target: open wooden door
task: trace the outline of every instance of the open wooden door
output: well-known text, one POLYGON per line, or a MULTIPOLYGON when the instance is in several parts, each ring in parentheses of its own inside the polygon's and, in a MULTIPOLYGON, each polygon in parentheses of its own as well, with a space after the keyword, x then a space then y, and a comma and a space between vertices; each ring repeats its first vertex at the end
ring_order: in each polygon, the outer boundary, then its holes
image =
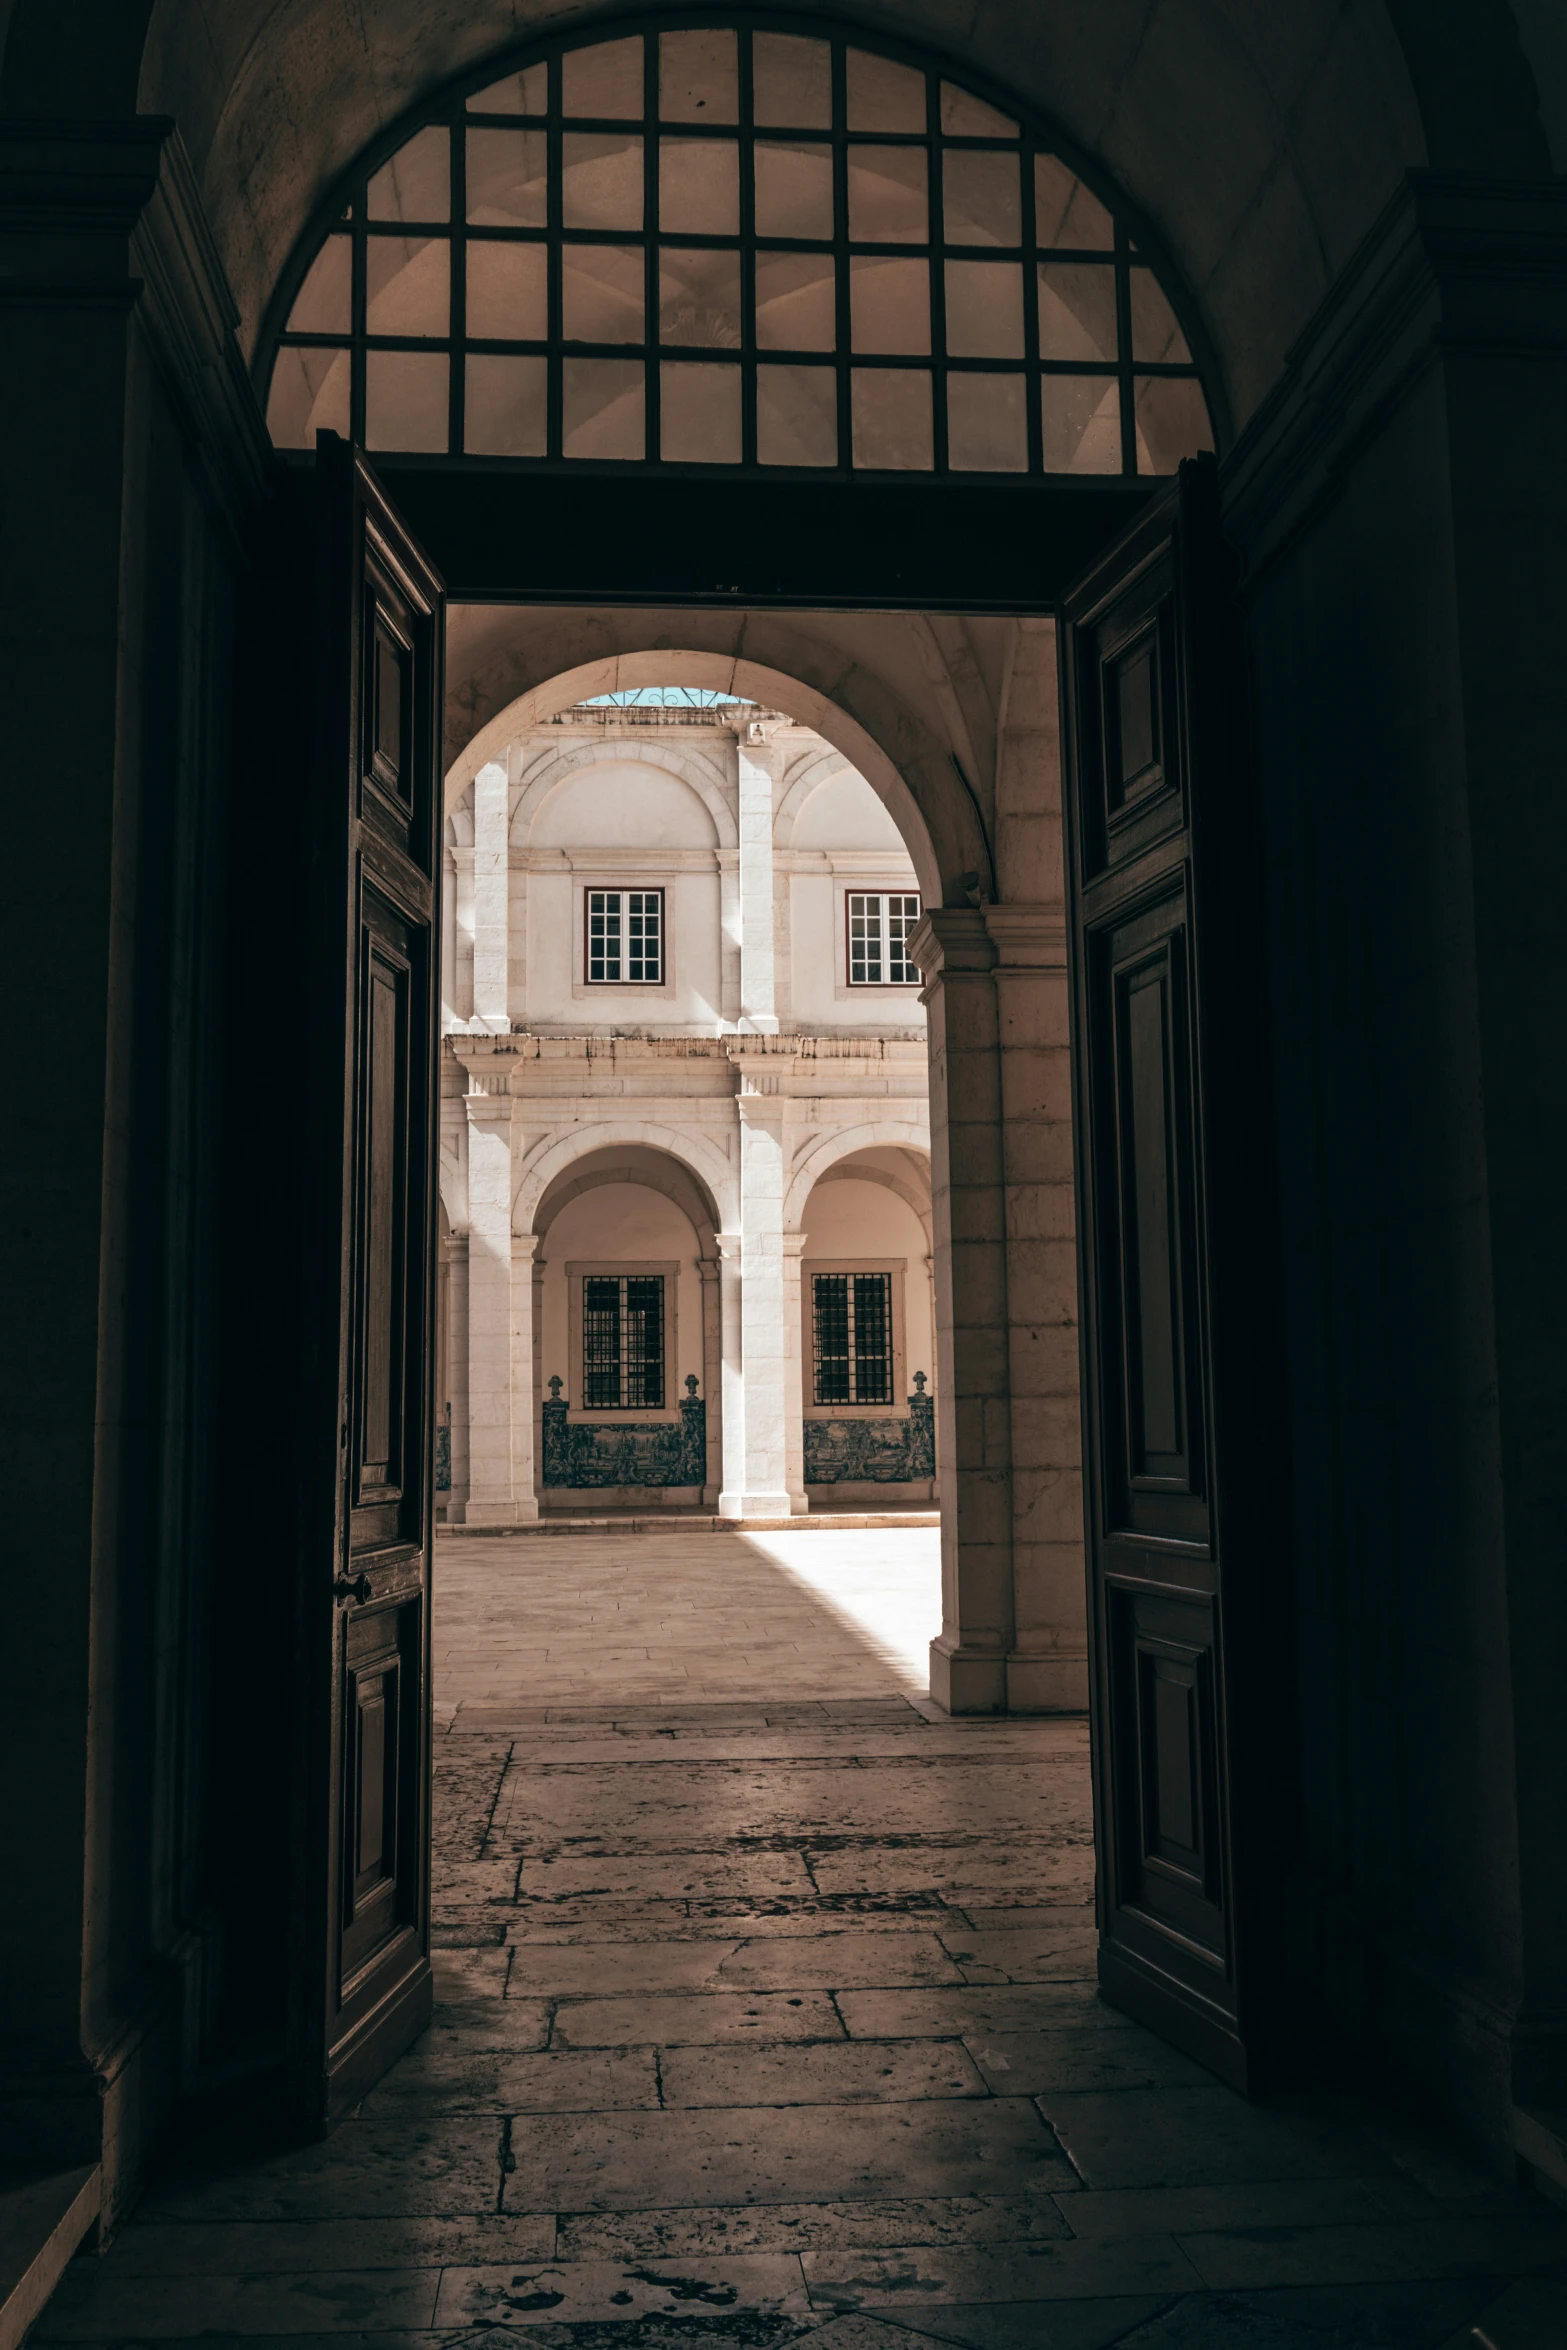
POLYGON ((323 434, 313 464, 283 484, 259 578, 241 697, 244 776, 233 855, 242 1082, 230 1145, 236 1254, 249 1268, 237 1330, 242 1356, 235 1383, 254 1460, 237 1545, 250 1568, 235 1626, 230 1706, 258 1711, 234 1736, 236 1788, 248 1745, 257 1782, 239 1802, 257 1831, 252 1911, 269 1954, 257 1969, 257 2001, 272 2012, 284 2113, 293 2130, 318 2131, 361 2095, 428 2022, 429 1702, 435 1159, 443 587, 358 451, 323 434))
POLYGON ((1104 1993, 1241 2087, 1255 2087, 1267 2065, 1271 1879, 1284 1829, 1278 1757, 1289 1696, 1279 1668, 1285 1562, 1270 1275, 1269 1107, 1262 1049, 1254 876, 1245 777, 1245 684, 1230 562, 1220 536, 1216 465, 1196 460, 1065 601, 1061 643, 1075 1073, 1084 1418, 1099 1879, 1100 1977, 1104 1993))

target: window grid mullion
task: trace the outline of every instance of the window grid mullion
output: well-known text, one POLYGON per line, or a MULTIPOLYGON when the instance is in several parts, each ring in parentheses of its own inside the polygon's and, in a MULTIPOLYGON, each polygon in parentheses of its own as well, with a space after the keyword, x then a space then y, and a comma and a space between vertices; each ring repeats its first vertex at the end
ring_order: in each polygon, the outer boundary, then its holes
POLYGON ((738 86, 739 216, 739 248, 741 387, 741 464, 748 467, 757 464, 757 377, 755 317, 755 232, 754 173, 755 142, 752 47, 749 29, 736 30, 738 86))
POLYGON ((937 477, 950 473, 947 425, 947 386, 945 320, 945 270, 944 149, 940 134, 940 79, 930 71, 925 75, 927 118, 927 230, 931 353, 930 364, 932 399, 932 470, 937 477))
POLYGON ((658 352, 661 339, 660 312, 660 246, 659 171, 661 148, 661 126, 658 83, 658 36, 651 32, 644 35, 644 97, 643 120, 645 296, 644 343, 644 460, 657 462, 661 455, 661 385, 658 352))
POLYGON ((552 457, 563 458, 563 266, 563 70, 561 53, 557 50, 549 56, 547 82, 548 119, 546 164, 547 296, 547 322, 550 351, 547 374, 547 423, 546 444, 552 457))
POLYGON ((466 423, 466 253, 467 249, 466 132, 462 110, 458 109, 450 123, 450 213, 448 253, 449 415, 448 447, 453 455, 462 455, 465 445, 466 423))
POLYGON ((834 37, 831 44, 831 87, 834 256, 838 434, 837 459, 839 471, 851 472, 853 465, 851 378, 852 348, 848 248, 849 234, 848 205, 846 43, 834 37))
POLYGON ((1124 475, 1135 475, 1137 469, 1131 367, 1129 239, 1123 225, 1118 220, 1114 225, 1117 370, 1121 416, 1122 471, 1124 475))

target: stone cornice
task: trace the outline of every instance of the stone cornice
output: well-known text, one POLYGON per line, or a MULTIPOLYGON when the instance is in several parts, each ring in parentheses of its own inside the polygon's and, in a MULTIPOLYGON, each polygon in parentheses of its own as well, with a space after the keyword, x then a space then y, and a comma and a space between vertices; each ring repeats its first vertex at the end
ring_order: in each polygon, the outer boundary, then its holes
POLYGON ((1361 244, 1288 358, 1284 375, 1221 467, 1227 530, 1246 557, 1249 584, 1264 577, 1335 496, 1358 456, 1434 365, 1462 356, 1520 358, 1562 364, 1567 354, 1567 179, 1503 181, 1413 171, 1361 244))
POLYGON ((1067 963, 1067 938, 1065 916, 1061 907, 1024 903, 1000 903, 982 908, 985 927, 996 948, 998 977, 1005 970, 1022 969, 1064 973, 1067 963))

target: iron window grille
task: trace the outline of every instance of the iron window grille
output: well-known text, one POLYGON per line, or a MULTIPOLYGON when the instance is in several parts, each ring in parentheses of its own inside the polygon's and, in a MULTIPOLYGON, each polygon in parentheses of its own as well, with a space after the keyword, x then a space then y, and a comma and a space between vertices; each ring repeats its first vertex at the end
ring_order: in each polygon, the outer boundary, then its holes
POLYGON ((1190 321, 1172 303, 1142 246, 1046 134, 909 51, 779 20, 746 28, 669 23, 587 41, 560 35, 468 76, 425 109, 417 127, 346 174, 286 277, 261 342, 260 379, 275 444, 306 449, 326 426, 379 450, 512 460, 951 475, 1163 475, 1212 439, 1190 321))
POLYGON ((588 889, 585 894, 585 976, 587 984, 656 987, 663 986, 664 958, 664 893, 662 889, 588 889))
POLYGON ((921 899, 915 892, 848 892, 846 898, 848 984, 852 986, 896 986, 921 984, 921 973, 908 956, 908 941, 920 919, 921 899))
POLYGON ((893 1402, 891 1275, 885 1272, 816 1274, 812 1276, 813 1401, 817 1405, 847 1404, 884 1405, 893 1402))
POLYGON ((582 1291, 583 1335, 583 1405, 586 1410, 662 1409, 665 1395, 664 1276, 584 1276, 582 1291))

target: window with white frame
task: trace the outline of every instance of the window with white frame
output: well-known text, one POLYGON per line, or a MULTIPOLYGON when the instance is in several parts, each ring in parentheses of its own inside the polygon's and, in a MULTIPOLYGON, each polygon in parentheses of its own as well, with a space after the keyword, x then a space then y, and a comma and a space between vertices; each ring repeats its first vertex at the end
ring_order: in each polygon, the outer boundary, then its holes
POLYGON ((839 1404, 886 1405, 893 1401, 892 1281, 889 1272, 819 1272, 812 1276, 812 1399, 816 1406, 839 1404))
POLYGON ((907 953, 908 941, 918 924, 921 912, 921 896, 910 892, 849 892, 846 896, 848 950, 847 955, 848 983, 852 986, 882 986, 920 985, 920 972, 907 953))
POLYGON ((591 888, 585 894, 585 979, 590 984, 661 987, 664 979, 664 890, 591 888))
POLYGON ((665 1284, 663 1275, 587 1275, 582 1282, 582 1371, 583 1405, 586 1410, 662 1409, 665 1395, 665 1284))

